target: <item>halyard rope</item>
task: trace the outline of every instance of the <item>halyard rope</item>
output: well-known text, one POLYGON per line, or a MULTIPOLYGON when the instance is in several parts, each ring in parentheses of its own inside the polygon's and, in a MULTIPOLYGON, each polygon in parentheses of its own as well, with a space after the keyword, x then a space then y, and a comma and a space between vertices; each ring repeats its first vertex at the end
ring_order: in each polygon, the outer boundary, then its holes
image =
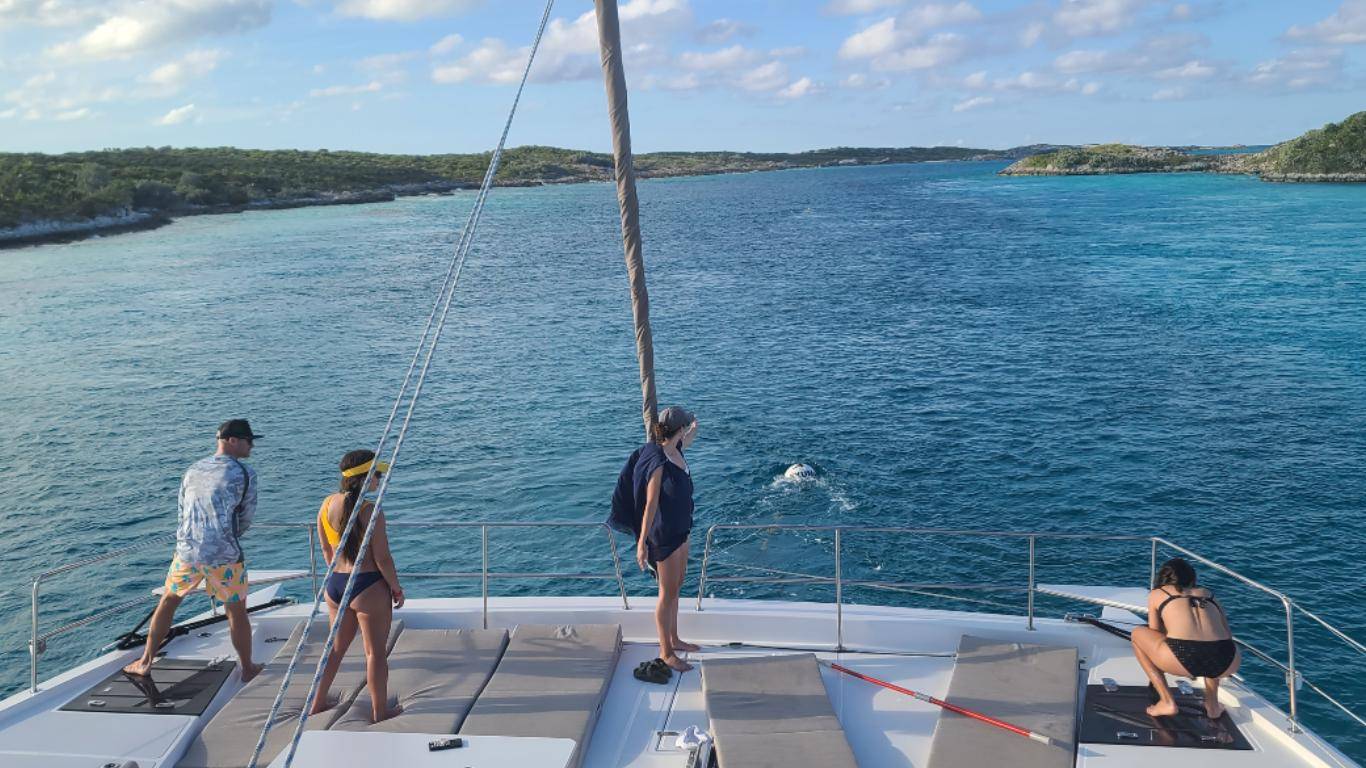
MULTIPOLYGON (((374 511, 367 526, 356 559, 357 564, 364 560, 371 541, 381 504, 397 461, 437 345, 446 321, 466 258, 471 248, 487 197, 495 177, 518 105, 553 7, 554 0, 547 0, 525 67, 499 140, 490 160, 488 167, 426 324, 375 451, 376 457, 381 456, 416 369, 418 374, 388 461, 390 471, 382 475, 372 503, 374 511), (416 365, 420 358, 423 362, 419 371, 416 365)), ((265 743, 278 715, 312 624, 318 614, 326 587, 316 594, 309 616, 247 767, 257 768, 265 743)), ((330 629, 300 712, 284 765, 290 768, 311 709, 311 705, 341 622, 337 620, 330 629)), ((357 569, 353 568, 347 579, 337 614, 343 616, 351 598, 357 569)), ((357 512, 364 502, 375 470, 373 465, 361 485, 361 494, 356 502, 357 512)), ((341 555, 342 546, 338 546, 324 576, 323 583, 331 576, 341 555)), ((338 541, 347 541, 359 514, 350 516, 338 541)))

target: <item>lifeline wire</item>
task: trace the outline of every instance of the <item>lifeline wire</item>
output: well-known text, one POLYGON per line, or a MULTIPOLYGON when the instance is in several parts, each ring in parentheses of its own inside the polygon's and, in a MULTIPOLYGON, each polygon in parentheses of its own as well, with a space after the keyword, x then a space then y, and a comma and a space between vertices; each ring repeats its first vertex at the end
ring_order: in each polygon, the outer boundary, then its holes
MULTIPOLYGON (((518 104, 553 7, 554 0, 547 0, 525 68, 502 132, 443 283, 375 452, 380 457, 424 346, 427 351, 402 423, 395 439, 389 462, 391 472, 383 474, 373 502, 374 511, 364 534, 356 560, 361 562, 367 552, 379 514, 379 510, 410 423, 443 328, 490 189, 498 167, 518 104)), ((295 649, 283 681, 247 768, 257 768, 266 740, 281 706, 313 620, 318 614, 323 592, 319 590, 299 642, 295 649)), ((331 652, 340 621, 331 627, 301 711, 285 762, 285 768, 291 766, 325 665, 331 652)), ((357 571, 353 570, 348 577, 339 607, 343 613, 349 604, 357 571)), ((359 514, 351 514, 340 538, 341 542, 347 540, 359 514)), ((373 466, 362 483, 362 493, 356 504, 361 505, 375 471, 373 466)), ((328 567, 324 580, 333 573, 341 553, 338 546, 328 567)))

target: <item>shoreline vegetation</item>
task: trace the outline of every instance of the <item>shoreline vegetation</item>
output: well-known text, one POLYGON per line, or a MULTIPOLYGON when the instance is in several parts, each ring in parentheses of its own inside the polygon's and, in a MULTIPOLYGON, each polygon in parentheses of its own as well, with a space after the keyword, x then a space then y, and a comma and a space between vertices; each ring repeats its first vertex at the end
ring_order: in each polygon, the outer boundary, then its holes
MULTIPOLYGON (((109 149, 60 155, 0 153, 0 249, 160 227, 181 216, 389 201, 401 196, 443 194, 477 188, 491 154, 396 155, 342 151, 256 150, 229 148, 175 148, 109 149)), ((954 161, 1015 161, 1000 172, 1004 176, 1054 176, 1194 172, 1249 174, 1273 182, 1366 182, 1366 111, 1258 152, 1237 152, 1238 148, 1150 147, 1116 144, 1082 146, 1034 145, 998 150, 957 147, 835 148, 797 153, 663 152, 635 155, 636 172, 643 179, 807 168, 954 161)), ((528 145, 507 150, 494 183, 498 186, 530 186, 612 180, 613 162, 609 154, 528 145)))
POLYGON ((1265 182, 1366 183, 1366 112, 1359 112, 1338 123, 1334 123, 1258 152, 1218 154, 1200 154, 1188 148, 1150 147, 1119 144, 1108 144, 1079 147, 1064 147, 1022 158, 999 173, 1008 176, 1052 176, 1195 172, 1255 175, 1265 182))
MULTIPOLYGON (((340 151, 252 150, 223 147, 177 149, 162 147, 62 154, 0 154, 0 249, 159 227, 181 216, 389 201, 401 196, 443 194, 479 187, 491 154, 395 155, 340 151)), ((634 164, 641 179, 805 168, 927 162, 1015 159, 1056 146, 1035 145, 1000 151, 957 147, 838 148, 795 153, 665 152, 636 155, 634 164)), ((609 154, 528 145, 505 151, 495 182, 497 186, 530 186, 612 180, 614 162, 609 154)))

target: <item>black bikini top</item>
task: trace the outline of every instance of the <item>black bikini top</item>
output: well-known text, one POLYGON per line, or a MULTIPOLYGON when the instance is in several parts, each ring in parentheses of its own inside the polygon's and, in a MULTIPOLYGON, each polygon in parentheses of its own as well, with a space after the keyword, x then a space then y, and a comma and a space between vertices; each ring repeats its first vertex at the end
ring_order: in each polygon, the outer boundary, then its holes
POLYGON ((1217 609, 1223 614, 1222 608, 1212 594, 1207 596, 1199 596, 1179 594, 1171 594, 1164 589, 1160 589, 1163 593, 1168 595, 1167 599, 1162 602, 1157 608, 1155 614, 1160 622, 1165 626, 1165 622, 1162 622, 1161 615, 1166 606, 1174 600, 1185 599, 1192 601, 1197 608, 1207 608, 1211 606, 1217 609))

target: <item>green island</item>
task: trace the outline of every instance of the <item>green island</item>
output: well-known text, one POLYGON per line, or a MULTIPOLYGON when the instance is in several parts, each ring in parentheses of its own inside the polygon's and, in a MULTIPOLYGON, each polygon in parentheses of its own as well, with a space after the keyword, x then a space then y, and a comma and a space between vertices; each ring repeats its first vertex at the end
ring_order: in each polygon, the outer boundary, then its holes
MULTIPOLYGON (((119 149, 63 154, 0 154, 0 247, 160 226, 175 216, 384 201, 403 195, 450 193, 455 190, 478 188, 491 154, 394 155, 344 151, 255 150, 228 148, 162 148, 119 149)), ((639 177, 648 178, 833 166, 1015 158, 1046 147, 1001 151, 954 147, 904 148, 835 148, 798 153, 670 152, 639 154, 634 159, 639 177)), ((611 180, 614 172, 611 155, 541 146, 511 148, 504 153, 495 182, 502 187, 611 180)))
POLYGON ((1112 144, 1062 148, 1022 158, 1000 172, 1004 175, 1096 175, 1142 173, 1206 172, 1256 175, 1263 180, 1281 182, 1366 182, 1366 112, 1359 112, 1338 123, 1334 123, 1258 152, 1223 154, 1197 154, 1185 148, 1153 147, 1112 144))

